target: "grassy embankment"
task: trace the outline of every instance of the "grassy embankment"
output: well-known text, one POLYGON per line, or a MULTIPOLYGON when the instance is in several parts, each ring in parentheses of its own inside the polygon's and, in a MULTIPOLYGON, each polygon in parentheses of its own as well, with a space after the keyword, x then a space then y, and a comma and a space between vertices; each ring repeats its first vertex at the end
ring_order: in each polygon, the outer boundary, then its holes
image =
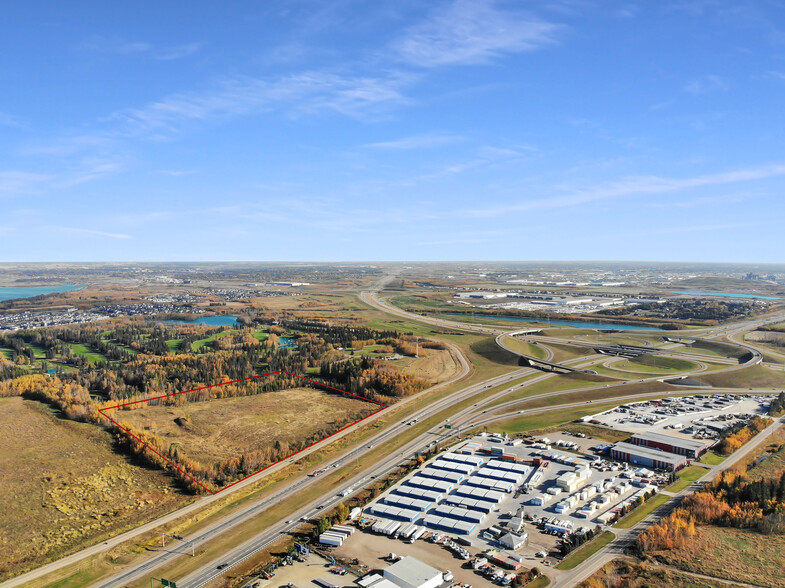
POLYGON ((505 337, 502 341, 504 345, 512 351, 540 359, 545 359, 548 355, 546 350, 542 346, 512 337, 505 337))
POLYGON ((633 527, 658 508, 669 501, 671 497, 663 494, 658 494, 653 497, 635 509, 625 516, 613 526, 623 529, 628 529, 633 527))
POLYGON ((698 466, 691 465, 680 470, 677 474, 678 480, 666 487, 665 490, 676 493, 681 491, 686 488, 691 484, 699 479, 707 473, 708 469, 698 466))
POLYGON ((785 386, 785 373, 776 371, 761 365, 754 365, 742 369, 714 374, 696 375, 695 379, 715 387, 724 387, 744 389, 751 388, 775 388, 785 386))
POLYGON ((572 570, 598 552, 615 539, 615 534, 610 531, 605 531, 571 553, 555 566, 558 570, 572 570))

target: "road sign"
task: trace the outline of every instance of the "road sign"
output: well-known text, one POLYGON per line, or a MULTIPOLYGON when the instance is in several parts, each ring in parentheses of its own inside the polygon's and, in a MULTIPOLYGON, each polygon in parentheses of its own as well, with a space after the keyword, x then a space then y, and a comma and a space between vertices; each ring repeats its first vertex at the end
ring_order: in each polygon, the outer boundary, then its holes
POLYGON ((176 582, 165 579, 164 578, 158 579, 151 577, 151 588, 153 584, 153 581, 159 581, 162 586, 172 588, 177 588, 177 586, 176 582))

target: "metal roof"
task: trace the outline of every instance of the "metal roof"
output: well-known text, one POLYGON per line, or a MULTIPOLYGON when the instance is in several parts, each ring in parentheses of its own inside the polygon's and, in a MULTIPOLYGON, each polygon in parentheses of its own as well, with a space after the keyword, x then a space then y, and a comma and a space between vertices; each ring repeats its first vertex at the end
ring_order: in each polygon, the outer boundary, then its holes
POLYGON ((660 443, 692 450, 698 452, 708 445, 703 441, 686 439, 654 432, 642 432, 633 434, 632 437, 633 438, 660 443))
POLYGON ((686 456, 680 455, 654 449, 647 447, 624 442, 618 442, 613 446, 613 450, 620 451, 628 454, 675 465, 683 462, 687 459, 686 456))
POLYGON ((411 556, 406 556, 394 564, 383 570, 384 577, 389 579, 396 583, 395 580, 400 580, 401 584, 412 586, 419 586, 431 582, 437 577, 441 580, 442 576, 441 571, 411 556))

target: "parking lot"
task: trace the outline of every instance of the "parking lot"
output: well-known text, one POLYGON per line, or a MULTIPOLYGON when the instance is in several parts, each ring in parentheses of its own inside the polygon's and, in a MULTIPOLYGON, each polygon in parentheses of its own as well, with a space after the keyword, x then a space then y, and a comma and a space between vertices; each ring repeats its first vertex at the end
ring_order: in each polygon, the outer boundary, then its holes
POLYGON ((657 432, 687 439, 716 439, 722 429, 752 416, 765 414, 773 395, 715 394, 710 395, 696 394, 681 397, 670 397, 654 401, 647 401, 624 404, 614 409, 586 417, 583 420, 630 433, 657 432))

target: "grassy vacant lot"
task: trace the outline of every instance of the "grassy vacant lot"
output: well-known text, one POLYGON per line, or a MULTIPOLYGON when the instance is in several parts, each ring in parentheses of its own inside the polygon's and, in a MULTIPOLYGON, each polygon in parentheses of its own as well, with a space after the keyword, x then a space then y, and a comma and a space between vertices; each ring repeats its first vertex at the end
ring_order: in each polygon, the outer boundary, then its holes
POLYGON ((669 496, 661 494, 658 494, 622 518, 615 526, 619 528, 626 529, 632 528, 634 526, 656 509, 670 500, 669 496))
POLYGON ((613 367, 619 370, 637 372, 637 373, 666 374, 695 370, 699 367, 697 363, 681 359, 669 357, 658 357, 655 355, 645 355, 614 363, 613 367))
POLYGON ((610 531, 605 531, 587 543, 568 555, 564 560, 556 566, 557 569, 566 570, 571 570, 579 565, 606 546, 615 539, 615 534, 610 531))
POLYGON ((678 480, 664 489, 673 492, 679 492, 684 489, 707 473, 708 469, 698 466, 689 466, 682 469, 677 473, 678 480))
POLYGON ((191 500, 174 490, 166 474, 129 464, 125 458, 111 451, 112 440, 108 433, 92 425, 60 419, 46 405, 14 397, 0 399, 0 486, 3 490, 4 507, 0 513, 0 580, 99 541, 184 505, 191 500))
POLYGON ((695 379, 716 387, 755 388, 781 387, 785 385, 785 373, 772 370, 761 365, 755 365, 743 369, 715 374, 709 374, 696 376, 695 379))
POLYGON ((179 443, 182 451, 191 458, 206 464, 237 457, 244 453, 278 442, 292 444, 325 430, 332 432, 337 429, 339 420, 343 423, 355 421, 378 409, 378 405, 338 394, 329 393, 311 388, 298 388, 248 396, 189 403, 182 406, 147 406, 129 411, 117 411, 114 418, 128 422, 140 429, 145 429, 155 434, 168 444, 179 443))
POLYGON ((578 585, 578 588, 593 588, 611 586, 621 586, 628 588, 728 588, 728 583, 694 576, 648 562, 644 564, 627 560, 614 560, 600 569, 587 580, 578 585))
POLYGON ((697 533, 683 548, 657 552, 654 555, 663 557, 666 562, 683 570, 767 587, 785 587, 782 556, 785 551, 785 535, 765 535, 750 531, 723 527, 700 526, 697 533))
POLYGON ((752 479, 769 478, 779 474, 781 471, 785 470, 785 429, 781 428, 767 440, 765 445, 760 447, 744 458, 741 463, 734 466, 736 468, 746 468, 748 476, 752 479))

